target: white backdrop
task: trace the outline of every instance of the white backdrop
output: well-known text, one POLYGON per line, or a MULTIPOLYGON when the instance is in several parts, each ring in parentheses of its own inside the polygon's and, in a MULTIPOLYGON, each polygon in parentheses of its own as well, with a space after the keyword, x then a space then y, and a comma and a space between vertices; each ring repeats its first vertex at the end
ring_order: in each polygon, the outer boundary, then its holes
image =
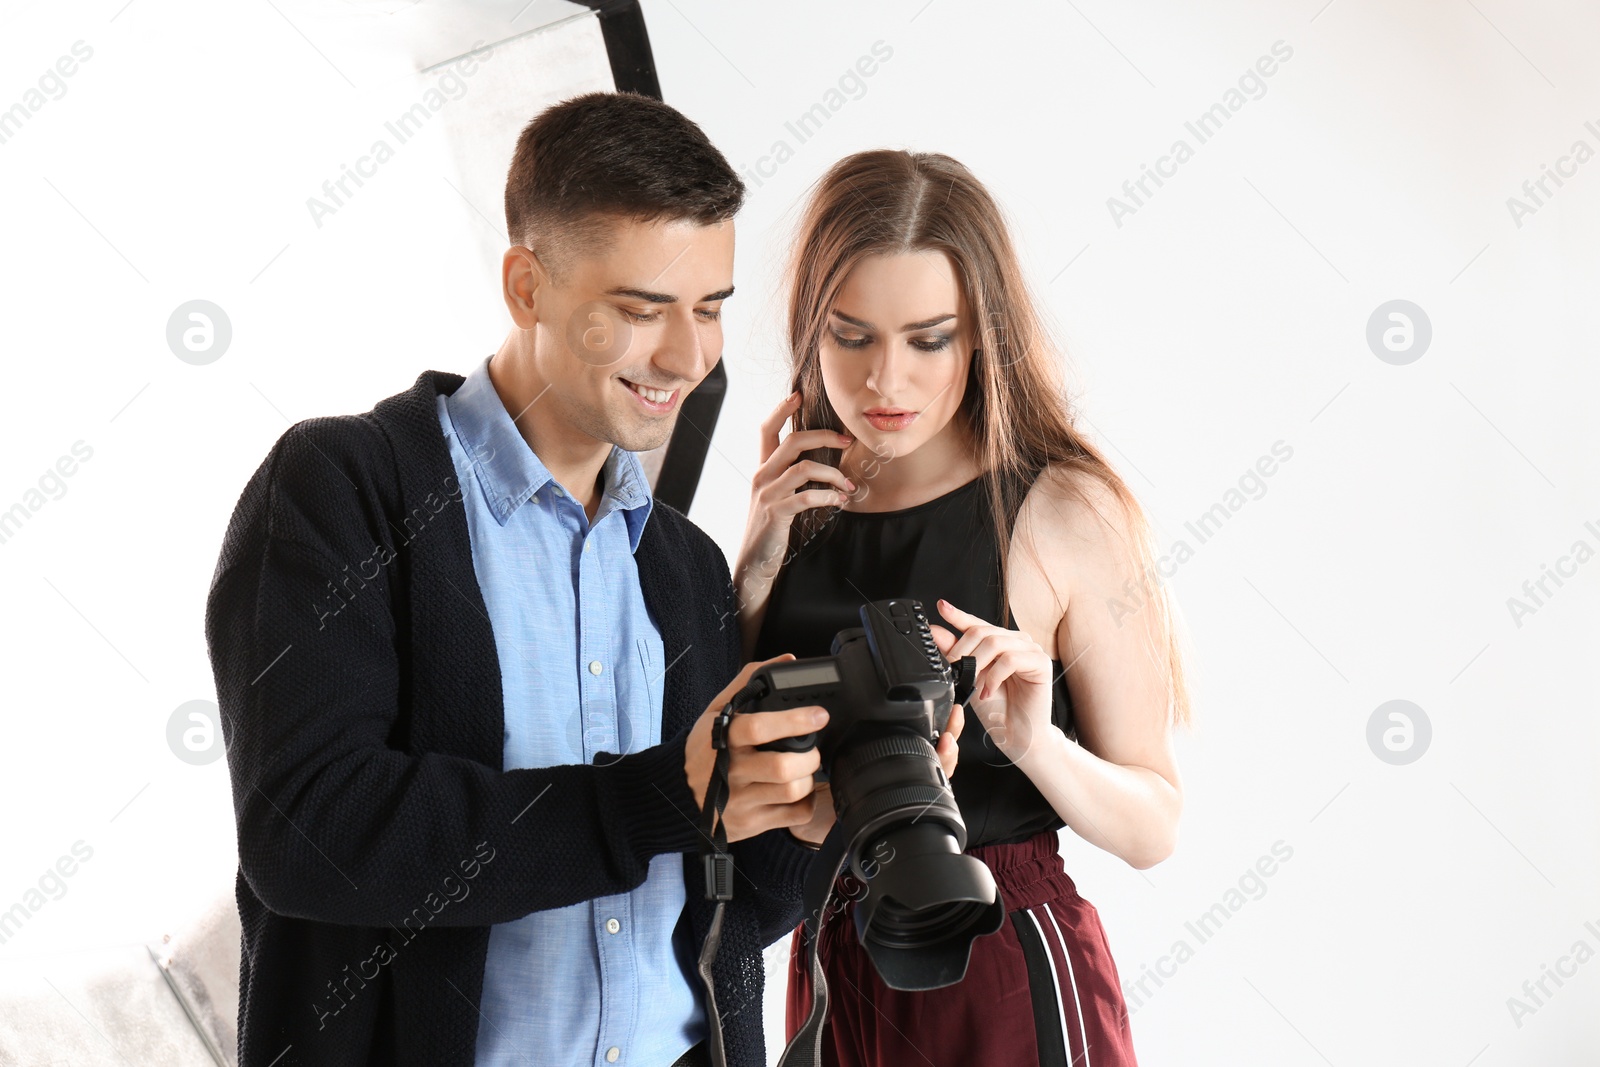
MULTIPOLYGON (((644 0, 664 97, 702 125, 752 187, 738 230, 737 295, 726 304, 728 396, 691 514, 734 557, 743 525, 757 424, 784 392, 777 268, 801 193, 839 155, 879 145, 944 151, 968 163, 1009 211, 1033 283, 1061 336, 1088 432, 1106 447, 1156 522, 1195 655, 1198 726, 1178 739, 1187 800, 1177 854, 1143 873, 1067 834, 1066 867, 1101 913, 1128 995, 1142 1064, 1567 1064, 1600 1057, 1600 791, 1596 787, 1600 516, 1593 304, 1600 214, 1600 91, 1592 52, 1600 15, 1581 4, 1493 2, 1117 4, 644 0), (1413 745, 1400 754, 1371 738, 1396 701, 1406 701, 1413 745), (1380 340, 1393 301, 1406 301, 1411 347, 1391 352, 1380 340), (827 117, 801 138, 797 120, 819 103, 827 117), (1192 529, 1207 512, 1226 518, 1202 540, 1192 529)), ((368 408, 430 368, 464 372, 498 345, 509 324, 496 290, 503 221, 497 195, 469 197, 448 136, 425 130, 318 227, 305 204, 417 96, 407 57, 367 45, 406 3, 326 5, 371 19, 373 34, 318 37, 318 6, 114 0, 0 15, 0 110, 24 101, 48 71, 73 68, 1 143, 0 345, 11 390, 0 468, 0 513, 22 503, 29 516, 0 541, 6 693, 0 764, 0 911, 26 899, 60 857, 91 852, 0 945, 0 962, 158 938, 230 885, 235 863, 226 764, 189 765, 169 747, 168 722, 183 703, 215 698, 200 620, 227 515, 251 470, 292 420, 368 408), (196 298, 223 307, 233 327, 228 351, 204 367, 179 361, 166 342, 169 315, 196 298)))

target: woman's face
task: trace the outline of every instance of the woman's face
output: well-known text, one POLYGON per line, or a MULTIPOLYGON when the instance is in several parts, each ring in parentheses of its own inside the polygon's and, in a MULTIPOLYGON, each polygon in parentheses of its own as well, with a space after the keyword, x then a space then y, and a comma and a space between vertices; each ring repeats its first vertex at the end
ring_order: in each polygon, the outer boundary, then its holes
POLYGON ((945 431, 963 400, 972 350, 973 331, 952 260, 945 252, 923 252, 869 256, 860 261, 846 278, 825 323, 819 351, 820 367, 828 398, 847 431, 879 455, 906 456, 945 431))

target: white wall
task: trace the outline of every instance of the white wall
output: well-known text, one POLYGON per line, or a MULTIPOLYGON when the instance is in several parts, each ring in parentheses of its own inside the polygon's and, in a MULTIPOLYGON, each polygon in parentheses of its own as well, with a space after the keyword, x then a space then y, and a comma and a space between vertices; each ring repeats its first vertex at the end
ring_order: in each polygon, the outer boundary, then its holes
MULTIPOLYGON (((802 191, 839 155, 882 144, 948 152, 970 165, 1010 212, 1031 278, 1063 337, 1086 427, 1109 449, 1170 544, 1195 550, 1170 577, 1195 649, 1198 727, 1178 741, 1187 799, 1178 854, 1144 873, 1067 836, 1066 867, 1101 913, 1123 979, 1165 970, 1129 1000, 1144 1064, 1569 1064, 1600 1054, 1600 792, 1595 788, 1600 519, 1592 300, 1600 217, 1600 107, 1591 49, 1600 18, 1579 4, 1334 4, 978 5, 949 0, 779 5, 645 0, 664 93, 756 180, 739 224, 737 295, 727 306, 729 394, 691 516, 736 554, 759 421, 784 392, 776 267, 802 191), (1379 360, 1367 343, 1368 318, 1396 298, 1419 305, 1432 325, 1428 351, 1405 366, 1379 360), (1377 707, 1399 698, 1421 707, 1433 732, 1424 756, 1404 766, 1380 761, 1366 740, 1377 707), (1278 42, 1293 53, 1204 145, 1185 129, 1278 42), (892 53, 803 145, 787 128, 880 40, 892 53), (1187 529, 1281 440, 1293 452, 1203 545, 1187 529), (1181 137, 1194 155, 1120 226, 1106 204, 1181 137), (1550 565, 1572 573, 1520 621, 1507 603, 1550 565), (1507 201, 1558 164, 1573 173, 1518 222, 1507 201), (1582 943, 1586 960, 1536 1001, 1523 990, 1582 943), (1185 926, 1219 902, 1239 907, 1204 944, 1185 926), (1249 872, 1279 841, 1293 856, 1253 883, 1249 872), (794 156, 766 175, 755 169, 781 138, 794 156)), ((498 202, 469 203, 455 191, 448 141, 433 133, 407 147, 319 230, 304 205, 413 93, 405 58, 318 36, 315 8, 113 2, 0 16, 1 109, 83 39, 95 52, 0 152, 5 228, 0 346, 13 393, 0 463, 0 508, 10 507, 80 438, 94 454, 0 551, 8 686, 0 767, 0 908, 8 907, 81 838, 94 855, 1 950, 0 960, 160 936, 229 882, 235 860, 225 764, 182 764, 165 738, 175 708, 213 695, 200 618, 221 532, 244 480, 289 420, 364 409, 431 368, 465 371, 499 342, 507 323, 496 292, 498 202), (167 316, 195 297, 219 303, 234 323, 230 351, 205 368, 180 363, 164 341, 167 316)), ((399 4, 359 6, 380 29, 399 4)))

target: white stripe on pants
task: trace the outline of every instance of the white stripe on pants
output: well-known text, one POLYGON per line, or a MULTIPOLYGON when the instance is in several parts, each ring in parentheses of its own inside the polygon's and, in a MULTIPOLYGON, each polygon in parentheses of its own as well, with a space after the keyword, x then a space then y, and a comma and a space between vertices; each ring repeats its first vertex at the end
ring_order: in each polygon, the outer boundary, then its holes
MULTIPOLYGON (((1081 1050, 1078 1056, 1072 1055, 1073 1042, 1067 1018, 1058 971, 1053 952, 1049 952, 1051 970, 1062 1027, 1064 1043, 1072 1063, 1076 1065, 1081 1055, 1083 1067, 1092 1067, 1088 1054, 1087 1037, 1077 990, 1074 971, 1065 939, 1047 902, 1043 906, 1056 935, 1056 940, 1067 966, 1068 982, 1074 1001, 1074 1009, 1078 1022, 1079 1043, 1081 1050)), ((1051 943, 1032 908, 1026 911, 1039 933, 1048 951, 1051 943)))

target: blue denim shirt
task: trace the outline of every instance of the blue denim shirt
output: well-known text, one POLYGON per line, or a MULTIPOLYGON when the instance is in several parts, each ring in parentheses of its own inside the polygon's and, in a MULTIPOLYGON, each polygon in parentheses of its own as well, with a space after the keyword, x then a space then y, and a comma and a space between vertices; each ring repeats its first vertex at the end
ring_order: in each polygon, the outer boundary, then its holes
MULTIPOLYGON (((633 555, 653 504, 648 480, 636 455, 614 446, 604 465, 604 496, 591 524, 579 502, 561 488, 518 431, 489 377, 487 356, 452 395, 438 397, 438 414, 463 491, 474 569, 488 610, 500 664, 505 720, 504 769, 592 763, 598 752, 628 753, 660 743, 665 669, 660 632, 644 603, 633 555)), ((688 942, 674 933, 685 903, 684 855, 655 855, 646 880, 632 891, 531 914, 491 928, 475 1060, 477 1067, 560 1064, 666 1065, 708 1033, 688 942)))

